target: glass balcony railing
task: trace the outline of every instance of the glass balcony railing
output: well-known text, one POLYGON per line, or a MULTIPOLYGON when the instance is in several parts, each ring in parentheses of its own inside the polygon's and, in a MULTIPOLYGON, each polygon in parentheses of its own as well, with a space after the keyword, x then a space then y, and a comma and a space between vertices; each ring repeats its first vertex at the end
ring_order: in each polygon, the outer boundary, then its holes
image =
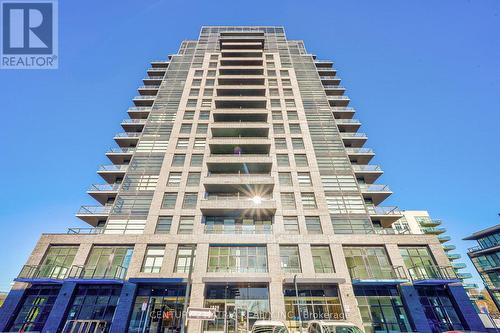
POLYGON ((359 184, 359 186, 362 192, 391 192, 390 188, 386 185, 378 184, 359 184))
POLYGON ((128 112, 140 112, 147 111, 147 112, 151 111, 151 107, 140 107, 134 106, 136 107, 130 107, 128 108, 128 112))
POLYGON ((349 147, 345 149, 348 154, 374 154, 374 153, 373 149, 369 148, 355 148, 349 147))
POLYGON ((18 278, 23 279, 65 279, 68 275, 71 268, 57 265, 24 265, 21 271, 18 276, 18 278))
POLYGON ((109 214, 111 210, 111 206, 89 206, 85 205, 87 206, 81 206, 77 213, 77 215, 105 215, 109 214))
POLYGON ((457 277, 460 279, 468 279, 472 278, 472 274, 467 272, 463 272, 465 273, 457 273, 457 277))
POLYGON ((402 215, 402 213, 397 206, 367 206, 367 210, 370 215, 402 215))
POLYGON ((360 122, 358 119, 337 119, 335 120, 337 124, 343 125, 356 124, 356 125, 361 123, 360 122))
POLYGON ((463 269, 467 267, 465 263, 460 263, 461 262, 457 263, 452 263, 452 267, 455 269, 463 269))
POLYGON ((378 171, 382 172, 382 169, 377 165, 357 165, 353 164, 352 167, 354 171, 367 172, 374 172, 378 171))
POLYGON ((99 166, 99 171, 116 172, 125 172, 128 168, 128 164, 114 164, 110 165, 103 165, 99 166))
POLYGON ((88 190, 90 192, 103 192, 118 191, 118 188, 119 190, 121 184, 94 184, 90 186, 88 190))
POLYGON ((349 271, 352 279, 355 280, 408 280, 408 278, 404 267, 400 266, 355 266, 353 267, 349 267, 349 271))
POLYGON ((343 100, 349 100, 351 99, 347 96, 341 95, 331 95, 327 96, 328 99, 343 100))
POLYGON ((140 137, 142 133, 140 132, 121 132, 123 133, 118 133, 113 137, 118 138, 138 138, 140 137))
POLYGON ((141 125, 146 123, 146 119, 125 119, 123 120, 122 120, 121 124, 141 124, 141 125))
POLYGON ((135 100, 152 100, 156 98, 156 96, 150 95, 144 95, 140 96, 136 96, 132 99, 135 100))
POLYGON ((449 259, 450 260, 457 260, 461 258, 461 255, 459 254, 447 254, 447 256, 449 259))
POLYGON ((445 228, 431 227, 423 227, 421 228, 424 233, 431 234, 441 234, 445 232, 446 232, 446 230, 445 228))
POLYGON ((93 235, 100 234, 104 233, 104 228, 100 227, 97 227, 93 228, 68 228, 67 233, 68 234, 75 235, 73 234, 84 235, 93 235))
POLYGON ((144 85, 142 86, 141 86, 137 89, 142 89, 140 90, 147 89, 156 90, 160 88, 160 85, 144 85))
POLYGON ((340 80, 340 77, 333 75, 335 76, 328 76, 324 75, 326 76, 320 76, 320 79, 323 80, 340 80))
POLYGON ((208 234, 272 234, 272 225, 205 225, 205 233, 208 234))
POLYGON ((367 137, 368 136, 364 133, 350 132, 342 132, 340 133, 342 138, 349 139, 357 138, 362 139, 366 139, 367 137))
POLYGON ((215 201, 251 201, 255 202, 257 200, 265 201, 270 200, 272 200, 272 197, 264 195, 264 196, 253 197, 242 194, 207 194, 209 195, 205 195, 204 200, 215 201))
POLYGON ((455 271, 452 266, 440 266, 428 265, 426 266, 416 266, 408 268, 409 275, 413 281, 432 280, 454 280, 458 279, 455 271))
POLYGON ((355 112, 354 108, 350 107, 331 107, 331 110, 334 112, 346 112, 353 113, 355 112))
POLYGON ((150 76, 144 79, 145 80, 163 80, 163 76, 150 76))
POLYGON ((116 147, 108 150, 107 153, 120 154, 125 154, 134 153, 136 149, 137 148, 121 147, 116 147))
POLYGON ((68 278, 83 279, 105 279, 122 280, 126 278, 127 272, 127 268, 119 265, 103 266, 73 265, 68 274, 68 278))
POLYGON ((345 90, 345 87, 338 85, 324 85, 322 86, 326 89, 332 89, 345 90))

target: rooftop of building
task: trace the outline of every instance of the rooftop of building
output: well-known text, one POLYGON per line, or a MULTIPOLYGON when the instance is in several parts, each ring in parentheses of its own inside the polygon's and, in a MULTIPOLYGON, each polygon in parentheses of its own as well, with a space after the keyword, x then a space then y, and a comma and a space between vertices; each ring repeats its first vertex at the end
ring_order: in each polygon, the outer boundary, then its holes
POLYGON ((485 236, 492 234, 496 232, 500 232, 500 224, 497 224, 497 225, 478 231, 462 239, 465 240, 476 240, 485 236))

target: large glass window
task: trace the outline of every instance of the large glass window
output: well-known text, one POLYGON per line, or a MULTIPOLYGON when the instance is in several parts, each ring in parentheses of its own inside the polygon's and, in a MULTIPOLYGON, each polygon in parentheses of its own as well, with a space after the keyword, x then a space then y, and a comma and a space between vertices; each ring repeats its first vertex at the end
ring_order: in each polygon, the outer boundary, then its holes
POLYGON ((433 286, 431 287, 416 287, 419 296, 420 302, 424 309, 425 314, 433 332, 437 333, 445 331, 461 330, 468 329, 461 321, 446 290, 443 286, 433 286))
POLYGON ((121 286, 117 285, 79 285, 76 290, 71 306, 68 312, 67 319, 68 321, 77 320, 98 320, 107 321, 109 326, 114 315, 121 291, 121 286))
POLYGON ((156 228, 155 233, 158 234, 169 234, 170 232, 171 227, 172 223, 172 216, 159 216, 158 219, 156 228))
POLYGON ((354 291, 363 322, 364 329, 366 333, 372 333, 385 332, 389 333, 398 332, 411 332, 412 330, 400 296, 396 287, 390 286, 386 287, 382 286, 371 287, 365 286, 355 286, 354 291))
POLYGON ((294 284, 283 286, 284 299, 285 303, 286 323, 290 331, 299 332, 299 317, 305 325, 310 320, 344 320, 345 318, 343 311, 338 289, 337 285, 323 284, 298 284, 296 290, 294 284))
POLYGON ((143 263, 142 272, 149 273, 159 273, 161 269, 165 252, 165 246, 148 246, 146 250, 145 258, 143 263))
POLYGON ((283 219, 285 233, 290 234, 299 234, 300 232, 299 228, 298 221, 297 217, 293 216, 294 217, 288 217, 284 216, 283 219))
POLYGON ((167 209, 174 209, 175 207, 176 202, 177 198, 177 193, 169 192, 167 193, 165 193, 164 196, 162 203, 162 207, 160 208, 167 209))
POLYGON ((185 285, 141 285, 138 289, 133 308, 128 330, 128 333, 165 333, 180 332, 182 323, 182 314, 185 294, 186 292, 185 285))
POLYGON ((175 272, 184 273, 189 273, 190 268, 194 267, 194 262, 196 255, 196 245, 189 244, 187 245, 179 245, 177 251, 175 270, 175 272), (191 265, 191 259, 193 259, 193 263, 191 265))
POLYGON ((299 249, 297 245, 281 245, 280 248, 281 267, 283 271, 291 273, 301 273, 301 265, 300 258, 299 249))
POLYGON ((477 239, 477 241, 482 248, 487 248, 496 246, 500 244, 500 233, 496 233, 477 239))
POLYGON ((316 273, 330 273, 334 272, 333 264, 330 249, 328 245, 312 245, 311 248, 312 256, 314 267, 316 273))
POLYGON ((405 265, 409 272, 412 277, 418 279, 434 279, 443 277, 443 272, 436 266, 433 258, 429 250, 426 246, 416 246, 414 247, 400 247, 400 252, 404 260, 405 265))
POLYGON ((20 332, 37 331, 41 332, 43 328, 60 290, 60 286, 54 285, 37 285, 31 287, 26 290, 21 303, 22 305, 17 314, 8 331, 15 332, 20 332))
POLYGON ((83 278, 106 278, 117 279, 115 278, 123 279, 125 276, 130 263, 131 258, 133 251, 133 247, 109 246, 94 246, 87 261, 82 273, 83 278))
POLYGON ((267 272, 267 250, 265 246, 210 246, 209 251, 208 265, 207 272, 267 272))
POLYGON ((79 246, 50 246, 47 251, 45 255, 44 259, 38 271, 38 277, 41 277, 57 279, 61 279, 65 278, 70 270, 75 256, 79 246))
POLYGON ((238 218, 223 216, 224 217, 212 216, 204 216, 205 224, 205 233, 216 234, 267 234, 272 232, 272 217, 261 216, 237 217, 238 218))
POLYGON ((384 247, 344 247, 344 252, 348 268, 352 279, 395 279, 394 271, 384 247))
POLYGON ((323 232, 322 230, 320 218, 316 216, 307 216, 309 217, 305 217, 306 227, 308 233, 311 234, 322 234, 323 232))
POLYGON ((194 229, 194 217, 192 216, 181 216, 180 219, 178 229, 178 234, 192 234, 194 229))

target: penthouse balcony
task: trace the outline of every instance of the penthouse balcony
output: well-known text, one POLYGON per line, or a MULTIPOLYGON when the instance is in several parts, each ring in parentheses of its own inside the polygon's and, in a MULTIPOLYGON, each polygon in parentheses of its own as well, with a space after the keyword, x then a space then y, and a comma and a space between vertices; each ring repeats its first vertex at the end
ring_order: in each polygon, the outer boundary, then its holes
POLYGON ((353 284, 364 285, 376 284, 374 285, 386 284, 390 285, 404 283, 410 281, 403 266, 356 266, 348 268, 353 284))
POLYGON ((415 285, 429 285, 444 284, 456 282, 461 282, 452 266, 445 266, 427 265, 425 266, 416 266, 408 268, 408 272, 411 279, 415 285))
POLYGON ((348 96, 338 95, 328 95, 327 98, 331 107, 347 107, 350 101, 350 99, 348 96))
POLYGON ((121 184, 115 184, 95 184, 91 185, 87 191, 88 194, 100 203, 104 205, 105 204, 110 201, 108 200, 114 198, 115 198, 117 194, 121 184))
POLYGON ((128 112, 130 118, 137 119, 146 119, 151 111, 151 107, 130 107, 127 112, 128 112))
POLYGON ((156 96, 160 87, 160 85, 146 85, 138 88, 138 91, 140 95, 151 96, 156 96))
POLYGON ((370 148, 346 148, 346 152, 348 155, 351 161, 356 161, 357 163, 364 164, 368 164, 375 155, 374 151, 370 148))
POLYGON ((114 148, 110 148, 106 153, 106 155, 111 162, 115 164, 126 164, 126 161, 130 161, 136 149, 135 147, 130 147, 126 148, 122 147, 118 147, 114 148))
POLYGON ((387 185, 375 184, 359 184, 360 191, 365 199, 370 199, 373 204, 377 206, 389 196, 393 193, 387 185))
POLYGON ((108 217, 111 210, 111 206, 81 206, 75 216, 86 222, 94 226, 98 225, 98 222, 107 220, 108 217))
POLYGON ((157 96, 135 96, 133 99, 134 104, 135 106, 144 107, 149 107, 153 106, 154 101, 156 97, 157 96))
POLYGON ((352 118, 354 115, 355 111, 353 108, 347 107, 332 107, 331 109, 335 119, 352 119, 352 118))
POLYGON ((113 138, 118 145, 118 146, 123 147, 131 147, 131 146, 135 147, 137 144, 142 133, 140 132, 125 132, 121 133, 117 133, 113 138))
POLYGON ((276 210, 276 201, 270 197, 264 196, 254 196, 252 197, 242 193, 219 193, 217 194, 207 194, 204 199, 200 203, 200 209, 205 216, 239 216, 244 212, 248 214, 263 214, 268 216, 274 214, 276 210))
POLYGON ((111 183, 116 183, 117 178, 119 178, 123 179, 128 168, 128 164, 114 164, 112 165, 101 165, 97 171, 98 175, 102 177, 106 182, 111 183))
POLYGON ((144 78, 143 79, 143 83, 146 85, 160 85, 163 80, 164 76, 165 75, 149 75, 148 77, 144 78))
POLYGON ((364 133, 363 133, 341 132, 340 135, 346 147, 361 147, 366 143, 367 139, 367 137, 365 133, 364 133))
POLYGON ((354 164, 353 163, 352 168, 354 172, 357 177, 362 177, 365 181, 367 184, 371 184, 377 180, 383 173, 382 169, 377 165, 362 165, 354 164))
POLYGON ((124 119, 121 123, 122 128, 126 131, 129 132, 141 132, 144 127, 146 123, 147 119, 124 119))
POLYGON ((368 213, 373 221, 380 221, 382 227, 386 228, 390 228, 391 225, 398 220, 404 216, 397 206, 377 206, 367 205, 367 209, 368 213))
POLYGON ((335 122, 340 132, 355 132, 360 128, 361 124, 359 120, 355 119, 336 119, 335 122))

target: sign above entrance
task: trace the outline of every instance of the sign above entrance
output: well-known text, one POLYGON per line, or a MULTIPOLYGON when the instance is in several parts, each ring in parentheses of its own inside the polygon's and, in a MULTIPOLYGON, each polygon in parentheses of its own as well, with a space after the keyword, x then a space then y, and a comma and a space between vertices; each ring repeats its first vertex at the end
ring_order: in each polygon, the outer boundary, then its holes
POLYGON ((187 319, 196 320, 215 320, 216 318, 216 309, 212 308, 191 308, 191 307, 187 309, 187 319))

